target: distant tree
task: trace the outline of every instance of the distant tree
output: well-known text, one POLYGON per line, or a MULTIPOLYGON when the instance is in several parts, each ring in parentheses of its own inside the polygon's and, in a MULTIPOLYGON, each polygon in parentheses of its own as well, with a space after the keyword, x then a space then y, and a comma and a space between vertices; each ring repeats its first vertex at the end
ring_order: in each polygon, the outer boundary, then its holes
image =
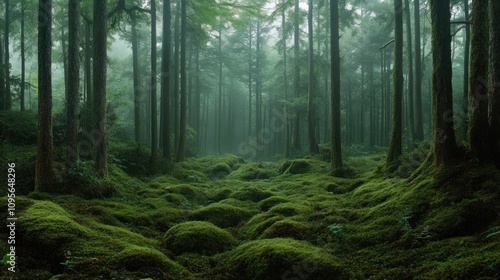
POLYGON ((391 138, 386 163, 386 167, 396 167, 398 158, 402 153, 402 105, 403 83, 403 21, 402 0, 394 0, 395 24, 395 37, 394 60, 393 85, 392 96, 392 115, 391 138))
MULTIPOLYGON (((282 31, 283 55, 283 90, 284 92, 283 97, 285 102, 284 108, 285 116, 287 113, 288 92, 287 69, 287 49, 286 38, 287 40, 286 31, 286 25, 285 8, 286 0, 282 0, 282 15, 281 13, 282 21, 281 25, 282 31)), ((284 140, 285 144, 284 149, 284 156, 285 158, 289 157, 290 151, 290 125, 288 119, 285 118, 285 135, 284 140)))
POLYGON ((420 141, 424 139, 423 121, 422 104, 422 69, 421 52, 421 48, 420 15, 420 0, 414 0, 414 16, 415 28, 414 32, 415 40, 415 100, 415 140, 420 141))
POLYGON ((331 60, 331 114, 331 159, 332 167, 335 169, 341 168, 343 164, 342 159, 340 127, 341 129, 340 116, 340 57, 339 34, 339 4, 338 0, 330 0, 330 28, 331 60))
POLYGON ((5 81, 5 74, 3 65, 4 53, 3 49, 4 50, 2 42, 1 33, 0 36, 0 111, 2 110, 6 110, 6 105, 5 100, 6 102, 5 81))
POLYGON ((489 126, 491 151, 494 153, 493 157, 497 166, 500 166, 500 27, 500 5, 500 1, 490 0, 489 3, 489 23, 490 41, 491 43, 489 47, 490 63, 490 73, 489 112, 489 126))
POLYGON ((187 0, 181 0, 181 38, 180 42, 181 54, 181 78, 180 111, 180 121, 179 142, 176 161, 180 162, 184 161, 185 156, 186 138, 186 128, 187 124, 186 120, 187 114, 186 102, 187 92, 187 80, 186 57, 187 19, 187 0))
MULTIPOLYGON (((300 78, 300 65, 299 61, 300 41, 299 11, 300 13, 299 5, 299 1, 295 0, 294 9, 294 46, 293 50, 294 54, 294 98, 300 98, 300 90, 299 86, 300 78)), ((296 152, 301 151, 300 134, 300 113, 296 110, 293 121, 293 129, 292 142, 291 148, 296 152)))
POLYGON ((38 127, 37 150, 36 166, 35 187, 35 191, 45 191, 49 190, 53 183, 54 179, 53 160, 52 161, 53 147, 52 122, 52 75, 51 66, 52 42, 51 38, 52 8, 52 0, 40 0, 38 12, 38 127))
POLYGON ((106 71, 107 51, 106 47, 107 35, 107 16, 106 9, 107 5, 106 0, 93 0, 93 13, 94 17, 93 26, 93 37, 94 41, 93 48, 93 92, 94 96, 93 105, 93 123, 94 129, 97 133, 97 139, 94 139, 94 158, 97 170, 100 176, 104 177, 107 176, 107 170, 106 131, 106 71))
MULTIPOLYGON (((158 158, 158 130, 157 107, 157 56, 156 19, 156 0, 151 0, 151 75, 151 86, 150 84, 151 92, 151 163, 153 168, 153 172, 157 170, 158 158)), ((169 3, 164 4, 169 6, 169 3)))
POLYGON ((20 101, 20 110, 23 111, 25 110, 25 85, 26 59, 25 36, 25 15, 26 5, 24 1, 21 1, 20 4, 21 5, 20 10, 20 18, 21 28, 20 33, 21 31, 20 38, 20 48, 21 68, 20 101))
POLYGON ((12 96, 10 82, 10 53, 9 49, 10 43, 9 44, 10 30, 10 16, 11 6, 9 0, 5 0, 5 10, 4 29, 5 27, 4 40, 5 40, 4 45, 5 50, 4 52, 5 56, 4 65, 4 69, 5 73, 4 74, 6 78, 5 81, 5 110, 11 110, 12 104, 12 96))
POLYGON ((67 118, 67 125, 66 134, 67 138, 66 157, 66 163, 68 167, 73 165, 73 164, 78 158, 79 153, 78 149, 79 115, 79 103, 80 97, 79 86, 80 80, 79 73, 80 69, 79 64, 80 32, 80 0, 68 0, 68 69, 67 100, 66 104, 67 118))
POLYGON ((464 140, 467 139, 468 124, 469 120, 468 118, 469 104, 468 100, 469 96, 469 73, 470 51, 470 35, 469 12, 469 0, 464 0, 464 19, 466 23, 465 26, 464 51, 464 60, 463 83, 462 108, 462 124, 459 131, 460 139, 464 140))
POLYGON ((141 142, 142 129, 141 114, 142 103, 141 88, 140 74, 139 59, 139 40, 137 32, 137 17, 135 13, 131 13, 131 31, 132 35, 131 39, 132 43, 133 69, 133 82, 134 104, 134 124, 135 140, 137 144, 141 142))
POLYGON ((471 46, 469 76, 469 122, 468 137, 471 151, 480 161, 484 161, 490 156, 488 138, 488 57, 489 53, 488 14, 488 0, 473 0, 471 19, 471 46))
POLYGON ((408 113, 409 127, 412 139, 413 141, 416 137, 416 134, 414 116, 415 116, 414 109, 414 73, 413 68, 412 37, 411 24, 410 7, 409 0, 405 0, 405 5, 404 10, 405 14, 407 46, 408 75, 407 81, 408 95, 408 113))
POLYGON ((457 155, 457 148, 454 129, 453 114, 452 91, 452 67, 451 60, 450 7, 450 0, 431 0, 430 5, 432 29, 432 56, 433 64, 432 87, 432 135, 433 144, 432 151, 435 163, 438 167, 448 166, 455 163, 457 155))
POLYGON ((315 122, 316 120, 315 99, 316 94, 314 70, 313 33, 313 1, 309 0, 308 3, 309 7, 308 14, 308 41, 309 45, 308 56, 308 132, 309 148, 309 152, 315 154, 319 152, 316 137, 316 126, 315 122))

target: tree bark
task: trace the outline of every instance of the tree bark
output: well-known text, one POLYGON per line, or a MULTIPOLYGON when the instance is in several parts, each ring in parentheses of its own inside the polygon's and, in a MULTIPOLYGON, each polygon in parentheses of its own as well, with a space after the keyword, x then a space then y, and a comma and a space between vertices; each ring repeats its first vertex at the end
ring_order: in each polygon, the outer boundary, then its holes
POLYGON ((308 42, 309 46, 308 55, 308 94, 308 129, 309 151, 310 153, 315 154, 319 153, 317 142, 315 135, 316 131, 315 130, 316 126, 315 123, 316 118, 315 105, 315 95, 314 91, 316 90, 314 86, 314 63, 313 40, 313 1, 309 0, 308 3, 309 7, 308 16, 308 42))
POLYGON ((489 0, 489 10, 490 46, 490 76, 489 109, 489 118, 490 144, 496 164, 500 167, 500 29, 498 28, 500 25, 500 2, 495 0, 489 0))
POLYGON ((331 147, 331 161, 333 169, 337 169, 343 166, 342 158, 340 129, 341 127, 340 118, 340 57, 339 34, 339 4, 338 0, 330 0, 330 23, 331 65, 332 65, 331 72, 331 147))
POLYGON ((141 113, 142 101, 140 84, 139 61, 139 41, 137 33, 137 27, 136 16, 132 14, 132 22, 131 26, 132 32, 132 45, 133 67, 133 83, 134 105, 134 122, 135 142, 140 144, 141 140, 141 129, 142 131, 141 122, 141 113))
POLYGON ((66 162, 67 167, 71 167, 78 158, 79 157, 78 142, 79 120, 78 121, 79 111, 79 101, 80 97, 79 86, 80 79, 79 71, 79 67, 80 21, 80 0, 68 0, 68 75, 67 92, 68 92, 66 105, 67 107, 67 129, 66 133, 67 137, 66 162))
MULTIPOLYGON (((300 78, 299 55, 299 45, 300 39, 299 20, 298 22, 299 14, 299 1, 295 0, 294 13, 295 18, 294 19, 294 98, 300 98, 299 82, 300 78)), ((293 122, 292 150, 298 153, 301 149, 300 136, 300 115, 296 107, 293 122)))
POLYGON ((414 32, 415 40, 415 123, 415 141, 423 141, 424 137, 423 125, 422 102, 422 64, 421 59, 420 24, 420 0, 414 0, 414 14, 415 28, 414 32))
POLYGON ((452 68, 451 61, 450 8, 450 0, 431 0, 430 4, 432 28, 432 55, 433 61, 432 88, 432 124, 433 144, 432 151, 434 155, 435 164, 439 167, 445 167, 454 164, 456 160, 457 152, 453 120, 453 114, 452 91, 452 68))
POLYGON ((10 86, 10 52, 9 48, 10 26, 10 7, 9 0, 5 0, 5 25, 4 23, 5 31, 4 37, 5 43, 4 42, 5 54, 5 59, 4 63, 5 69, 5 106, 6 110, 11 110, 12 106, 12 98, 10 86))
POLYGON ((162 138, 163 158, 170 162, 172 158, 171 150, 170 125, 170 80, 171 76, 170 69, 171 40, 171 13, 170 0, 165 0, 163 7, 163 17, 162 30, 163 34, 162 43, 162 52, 161 75, 161 111, 162 115, 161 119, 163 131, 162 129, 163 134, 162 138))
MULTIPOLYGON (((468 123, 469 119, 468 118, 468 108, 469 104, 468 100, 469 96, 469 73, 470 51, 470 24, 465 24, 464 55, 464 62, 463 85, 462 112, 461 113, 462 118, 462 122, 460 130, 460 138, 464 140, 467 139, 468 123)), ((469 0, 464 0, 464 7, 465 21, 468 22, 469 20, 469 3, 468 5, 469 0)))
POLYGON ((186 10, 187 0, 181 0, 181 38, 180 43, 181 53, 181 80, 180 109, 180 123, 179 142, 177 156, 177 161, 180 162, 184 161, 185 156, 186 134, 186 119, 187 115, 186 109, 187 81, 186 58, 186 47, 187 19, 186 10))
POLYGON ((174 23, 174 37, 173 41, 175 42, 174 53, 173 77, 174 81, 173 90, 173 96, 172 100, 173 104, 173 119, 174 141, 174 149, 177 153, 179 144, 179 95, 179 64, 180 38, 179 31, 181 7, 181 0, 176 0, 176 9, 174 23))
POLYGON ((416 139, 415 118, 414 120, 415 115, 414 110, 414 78, 413 63, 412 42, 411 21, 409 0, 405 0, 405 9, 407 41, 407 48, 408 70, 408 111, 410 131, 412 140, 416 139))
POLYGON ((25 49, 25 4, 23 0, 21 3, 21 32, 20 45, 21 57, 21 75, 20 96, 20 110, 23 111, 25 110, 25 75, 26 69, 25 64, 26 60, 25 49))
MULTIPOLYGON (((285 4, 285 0, 282 0, 282 6, 283 4, 282 13, 282 31, 283 53, 283 77, 284 99, 284 113, 286 117, 287 111, 288 93, 287 88, 288 90, 287 73, 287 51, 286 36, 286 32, 285 27, 286 29, 285 4)), ((290 142, 289 140, 290 136, 289 134, 290 130, 290 126, 287 118, 284 118, 285 124, 284 151, 284 157, 287 158, 289 157, 290 149, 290 142)))
POLYGON ((107 166, 106 137, 106 69, 107 51, 106 47, 107 35, 107 28, 106 23, 107 19, 106 6, 107 8, 106 0, 94 0, 93 11, 94 16, 93 29, 93 37, 94 41, 93 52, 93 88, 94 98, 93 109, 94 115, 93 119, 94 131, 96 131, 96 139, 94 139, 94 158, 98 174, 102 177, 107 177, 107 166))
MULTIPOLYGON (((153 172, 156 172, 158 167, 158 130, 157 107, 157 53, 156 22, 156 0, 151 0, 151 78, 151 118, 151 163, 153 172)), ((169 3, 165 3, 165 5, 169 5, 169 3)))
POLYGON ((51 72, 51 33, 52 11, 52 0, 40 0, 38 12, 38 105, 38 127, 37 150, 36 166, 35 187, 35 191, 46 191, 50 190, 54 180, 53 159, 52 161, 53 147, 52 122, 52 85, 51 81, 52 77, 51 72))

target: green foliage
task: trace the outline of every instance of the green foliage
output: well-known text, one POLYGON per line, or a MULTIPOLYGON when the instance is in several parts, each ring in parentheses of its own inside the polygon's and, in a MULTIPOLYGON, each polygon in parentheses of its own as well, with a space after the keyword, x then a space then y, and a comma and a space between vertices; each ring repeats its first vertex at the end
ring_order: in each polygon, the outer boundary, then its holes
POLYGON ((150 158, 150 151, 146 149, 146 147, 132 143, 127 144, 123 144, 110 147, 109 155, 112 160, 112 162, 122 169, 128 174, 138 176, 151 173, 150 158))
POLYGON ((77 161, 68 171, 63 178, 63 190, 69 193, 73 193, 88 199, 95 198, 101 198, 113 196, 117 193, 117 189, 111 182, 103 180, 98 174, 92 161, 77 161))
POLYGON ((199 209, 193 212, 190 218, 192 220, 207 221, 221 228, 234 227, 246 220, 252 216, 252 212, 246 209, 220 203, 213 203, 205 207, 199 209))
POLYGON ((285 161, 281 167, 280 166, 279 173, 282 174, 286 173, 293 174, 302 174, 307 172, 311 166, 311 164, 309 161, 301 159, 297 159, 299 160, 291 160, 285 161))
POLYGON ((226 231, 208 222, 194 221, 174 225, 165 235, 163 241, 163 246, 177 255, 190 252, 207 255, 211 255, 225 251, 235 246, 236 242, 233 236, 232 236, 226 231))
POLYGON ((24 145, 32 145, 36 144, 38 132, 37 131, 38 127, 38 123, 37 114, 32 111, 2 111, 0 114, 0 124, 3 130, 0 136, 0 143, 5 142, 21 146, 24 145))
POLYGON ((233 198, 240 200, 248 200, 256 202, 258 202, 271 196, 272 196, 272 193, 266 191, 262 191, 260 188, 254 187, 242 187, 237 191, 231 194, 230 197, 233 198))

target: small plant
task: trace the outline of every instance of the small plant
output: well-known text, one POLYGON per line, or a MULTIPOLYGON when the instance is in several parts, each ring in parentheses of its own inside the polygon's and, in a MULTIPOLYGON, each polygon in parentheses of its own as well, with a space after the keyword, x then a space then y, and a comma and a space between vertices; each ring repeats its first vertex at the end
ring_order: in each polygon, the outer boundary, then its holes
POLYGON ((414 234, 414 239, 412 243, 412 246, 420 245, 425 244, 429 241, 431 237, 429 229, 430 228, 428 225, 424 227, 420 233, 414 234))
POLYGON ((500 226, 496 226, 491 228, 482 234, 486 234, 485 240, 486 239, 488 239, 498 235, 500 235, 500 226))
POLYGON ((339 242, 341 241, 344 235, 344 226, 341 224, 336 223, 328 226, 327 227, 327 228, 332 236, 332 241, 339 242))
POLYGON ((406 208, 403 212, 399 214, 397 219, 398 223, 403 229, 405 232, 406 233, 410 232, 412 229, 412 227, 409 221, 412 218, 413 214, 412 210, 410 208, 406 208))

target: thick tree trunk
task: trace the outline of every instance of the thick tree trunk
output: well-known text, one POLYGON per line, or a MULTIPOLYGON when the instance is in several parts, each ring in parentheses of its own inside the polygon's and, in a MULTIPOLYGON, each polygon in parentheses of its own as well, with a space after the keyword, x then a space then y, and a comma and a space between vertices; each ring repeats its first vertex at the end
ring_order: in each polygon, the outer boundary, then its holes
POLYGON ((340 132, 341 125, 340 120, 340 57, 339 34, 339 4, 338 0, 330 0, 330 28, 331 60, 331 105, 331 161, 333 169, 337 169, 342 167, 341 137, 340 132))
POLYGON ((162 43, 162 53, 161 76, 161 111, 162 139, 163 158, 170 162, 172 158, 171 150, 170 127, 170 80, 171 76, 170 69, 171 39, 171 13, 170 0, 165 0, 163 7, 163 17, 162 30, 163 34, 162 43))
POLYGON ((35 191, 49 191, 52 186, 54 180, 53 159, 52 161, 53 147, 52 122, 52 85, 51 81, 52 77, 51 72, 51 32, 52 12, 52 0, 40 0, 38 14, 38 127, 37 150, 36 168, 35 187, 35 191))
POLYGON ((414 33, 415 37, 415 141, 422 141, 424 138, 423 124, 422 103, 422 70, 421 53, 420 30, 420 0, 414 0, 414 13, 415 29, 414 33))
POLYGON ((394 168, 398 166, 398 158, 402 153, 402 106, 403 84, 403 23, 402 0, 394 0, 395 24, 395 37, 394 60, 393 82, 392 115, 391 140, 390 139, 389 149, 386 161, 386 167, 394 168))
POLYGON ((453 117, 452 88, 451 42, 450 27, 450 0, 431 0, 430 4, 432 27, 432 55, 434 68, 432 78, 432 120, 433 146, 432 151, 434 155, 435 164, 440 167, 444 166, 448 166, 456 162, 457 148, 454 129, 453 117))
POLYGON ((79 158, 78 142, 79 120, 78 121, 79 111, 79 101, 80 97, 79 86, 80 81, 79 68, 79 56, 80 36, 79 32, 80 24, 80 0, 69 0, 68 5, 68 79, 67 87, 68 97, 66 104, 67 108, 67 129, 66 133, 67 137, 66 164, 69 168, 79 158))
POLYGON ((488 53, 489 46, 488 21, 488 0, 475 0, 472 7, 471 24, 471 50, 470 65, 469 88, 469 124, 468 137, 471 151, 480 161, 484 161, 488 159, 490 155, 488 141, 488 53))
POLYGON ((489 114, 489 127, 491 143, 490 145, 493 152, 493 157, 497 166, 500 166, 500 29, 498 28, 500 25, 500 2, 496 0, 489 0, 489 15, 490 49, 490 71, 489 114))
POLYGON ((309 152, 315 154, 319 153, 315 132, 316 133, 315 127, 316 128, 315 122, 316 118, 315 103, 315 95, 314 91, 316 90, 314 86, 314 63, 313 40, 313 1, 309 0, 308 3, 309 7, 308 16, 308 41, 309 45, 308 56, 308 113, 308 132, 309 148, 309 152))
MULTIPOLYGON (((469 103, 468 101, 469 97, 469 73, 470 51, 470 24, 465 24, 464 53, 464 63, 463 84, 462 113, 461 111, 462 123, 459 131, 461 140, 467 139, 468 124, 469 118, 468 119, 469 103)), ((468 5, 469 0, 464 0, 464 7, 465 21, 468 22, 469 20, 469 3, 468 5)))
POLYGON ((187 0, 181 0, 181 38, 180 42, 181 54, 181 76, 180 113, 180 123, 179 142, 176 161, 180 162, 184 161, 185 156, 186 134, 186 119, 187 115, 186 109, 187 81, 186 58, 186 49, 187 17, 186 12, 187 0))
POLYGON ((93 123, 97 138, 94 141, 94 158, 98 174, 102 177, 107 177, 107 162, 106 139, 106 69, 107 51, 106 47, 107 35, 107 28, 106 23, 107 19, 106 6, 107 8, 106 0, 94 0, 93 15, 94 13, 93 34, 94 43, 93 50, 93 91, 94 95, 93 112, 94 114, 93 123))
MULTIPOLYGON (((156 0, 151 0, 151 86, 150 84, 151 90, 151 143, 151 161, 153 172, 157 172, 158 156, 158 130, 157 107, 157 56, 156 19, 156 0)), ((167 2, 166 5, 170 5, 167 2)))

